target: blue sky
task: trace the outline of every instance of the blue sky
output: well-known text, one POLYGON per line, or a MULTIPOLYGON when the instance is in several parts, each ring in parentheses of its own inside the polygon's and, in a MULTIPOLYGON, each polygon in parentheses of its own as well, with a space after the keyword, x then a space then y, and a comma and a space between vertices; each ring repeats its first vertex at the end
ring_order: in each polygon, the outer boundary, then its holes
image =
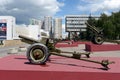
POLYGON ((94 14, 97 15, 101 15, 99 14, 104 13, 110 16, 111 12, 115 12, 120 11, 120 0, 0 0, 0 14, 1 16, 5 15, 14 16, 19 24, 25 24, 29 22, 29 19, 33 18, 40 19, 44 17, 42 16, 49 16, 58 17, 62 17, 64 20, 65 15, 70 15, 74 14, 81 15, 89 15, 90 13, 94 15, 94 14))
POLYGON ((62 16, 66 15, 70 15, 68 14, 73 15, 84 15, 85 14, 86 15, 92 13, 89 11, 83 11, 79 10, 79 5, 83 6, 88 5, 88 2, 81 0, 57 0, 60 2, 65 3, 63 4, 65 5, 60 8, 61 9, 56 15, 60 16, 59 15, 61 16, 62 14, 62 16))
POLYGON ((59 15, 61 16, 62 14, 62 16, 72 14, 80 14, 80 13, 77 9, 77 5, 81 2, 78 0, 65 0, 61 1, 63 0, 57 0, 64 3, 64 6, 59 9, 61 9, 56 15, 60 16, 59 15))
POLYGON ((61 7, 60 6, 60 11, 56 13, 56 16, 62 16, 71 14, 75 15, 73 14, 82 15, 87 15, 91 14, 96 15, 100 15, 102 13, 106 13, 104 14, 110 15, 112 11, 113 12, 116 12, 120 10, 120 0, 57 0, 60 2, 65 4, 61 7))

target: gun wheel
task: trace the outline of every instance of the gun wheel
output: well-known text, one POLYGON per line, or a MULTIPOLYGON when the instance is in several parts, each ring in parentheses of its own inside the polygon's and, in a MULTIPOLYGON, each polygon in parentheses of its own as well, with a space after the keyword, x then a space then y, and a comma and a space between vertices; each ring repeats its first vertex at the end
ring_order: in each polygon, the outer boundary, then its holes
POLYGON ((49 54, 46 46, 42 44, 34 44, 28 48, 27 53, 27 58, 31 63, 36 64, 43 64, 48 60, 49 54))
POLYGON ((95 36, 94 39, 94 43, 97 44, 101 45, 104 41, 103 37, 101 36, 95 36))

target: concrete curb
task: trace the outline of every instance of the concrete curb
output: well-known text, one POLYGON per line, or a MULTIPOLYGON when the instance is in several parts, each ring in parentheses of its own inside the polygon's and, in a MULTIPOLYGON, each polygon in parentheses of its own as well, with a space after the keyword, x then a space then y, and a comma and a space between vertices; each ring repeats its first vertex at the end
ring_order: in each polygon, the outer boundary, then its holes
POLYGON ((18 52, 18 48, 10 48, 8 52, 8 54, 17 54, 18 52))

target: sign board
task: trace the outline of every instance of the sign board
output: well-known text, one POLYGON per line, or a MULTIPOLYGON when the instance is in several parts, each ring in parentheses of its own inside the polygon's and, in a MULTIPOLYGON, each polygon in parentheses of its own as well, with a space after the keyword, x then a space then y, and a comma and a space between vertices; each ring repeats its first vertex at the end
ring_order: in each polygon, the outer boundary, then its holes
POLYGON ((85 23, 88 19, 87 17, 81 16, 66 16, 66 20, 65 18, 66 22, 66 26, 65 26, 66 28, 66 32, 79 32, 83 30, 81 29, 86 29, 86 27, 87 27, 85 23))
MULTIPOLYGON (((91 15, 67 15, 65 19, 66 27, 65 25, 66 29, 66 32, 73 32, 86 31, 87 26, 86 25, 85 23, 88 19, 89 21, 89 18, 91 15)), ((92 15, 93 19, 94 17, 97 21, 98 20, 100 16, 96 15, 92 15)))
POLYGON ((0 40, 5 40, 7 37, 7 22, 4 18, 3 20, 0 20, 0 40))

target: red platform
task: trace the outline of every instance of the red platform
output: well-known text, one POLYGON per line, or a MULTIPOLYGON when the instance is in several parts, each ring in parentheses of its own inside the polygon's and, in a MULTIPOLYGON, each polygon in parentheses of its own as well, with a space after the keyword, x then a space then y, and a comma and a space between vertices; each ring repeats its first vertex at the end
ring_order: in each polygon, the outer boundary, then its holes
POLYGON ((114 61, 117 63, 109 65, 110 69, 107 71, 102 69, 102 66, 98 64, 92 63, 87 62, 73 59, 61 57, 55 56, 51 56, 51 62, 47 62, 47 64, 45 65, 37 65, 29 64, 29 63, 25 56, 15 55, 13 55, 3 58, 0 59, 0 80, 120 80, 120 59, 118 58, 92 58, 90 59, 100 60, 104 59, 108 59, 112 61, 114 61))
POLYGON ((73 42, 75 41, 61 41, 63 42, 59 42, 54 46, 58 48, 63 47, 77 47, 79 45, 73 42))
POLYGON ((58 43, 54 46, 58 48, 63 47, 77 47, 79 45, 77 44, 72 44, 62 43, 58 43))
POLYGON ((101 51, 113 51, 120 50, 120 45, 114 44, 104 44, 100 45, 92 44, 85 44, 85 47, 86 51, 92 51, 90 52, 101 51))
POLYGON ((58 48, 63 47, 78 47, 79 44, 91 44, 91 42, 87 42, 77 41, 76 42, 72 41, 63 41, 58 43, 54 46, 58 48))

